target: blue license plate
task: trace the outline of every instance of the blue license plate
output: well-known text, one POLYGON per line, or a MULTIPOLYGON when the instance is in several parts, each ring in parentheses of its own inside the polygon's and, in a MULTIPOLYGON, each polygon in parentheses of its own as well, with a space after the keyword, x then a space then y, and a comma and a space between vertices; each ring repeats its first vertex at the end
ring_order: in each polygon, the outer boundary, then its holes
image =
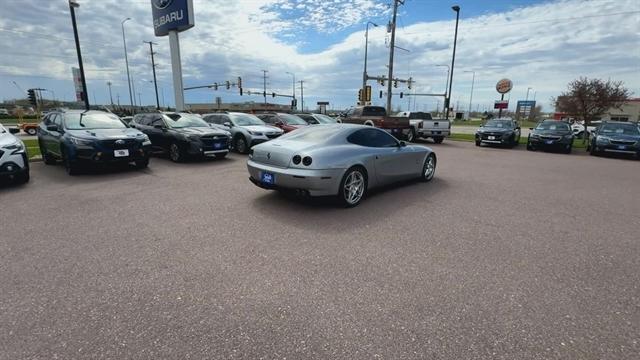
POLYGON ((626 148, 626 146, 622 145, 618 146, 618 149, 621 150, 625 150, 626 148))
POLYGON ((553 144, 553 141, 552 140, 548 140, 544 142, 547 144, 553 144))
POLYGON ((222 148, 222 144, 217 142, 212 145, 214 145, 214 149, 218 149, 222 148))
POLYGON ((275 183, 275 175, 267 172, 262 172, 261 175, 261 181, 263 184, 272 185, 275 183))

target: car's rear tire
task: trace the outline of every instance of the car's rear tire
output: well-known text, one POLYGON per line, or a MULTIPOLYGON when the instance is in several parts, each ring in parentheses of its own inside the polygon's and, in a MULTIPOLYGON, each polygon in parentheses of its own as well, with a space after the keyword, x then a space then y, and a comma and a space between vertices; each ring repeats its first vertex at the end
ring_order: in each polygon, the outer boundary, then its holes
POLYGON ((247 154, 249 151, 249 147, 245 138, 241 135, 240 135, 235 138, 234 143, 234 147, 236 151, 242 154, 247 154))
POLYGON ((358 205, 366 195, 368 181, 366 172, 364 168, 360 166, 354 166, 346 171, 341 181, 338 194, 337 195, 339 202, 345 207, 354 207, 358 205))
POLYGON ((427 182, 431 181, 435 175, 437 160, 436 156, 434 153, 430 153, 425 160, 423 167, 422 172, 420 177, 422 181, 427 182))
POLYGON ((443 143, 444 137, 434 137, 433 139, 434 143, 439 144, 443 143))
POLYGON ((185 157, 184 153, 179 144, 174 142, 170 145, 169 150, 169 154, 170 160, 177 163, 179 162, 183 162, 185 157))

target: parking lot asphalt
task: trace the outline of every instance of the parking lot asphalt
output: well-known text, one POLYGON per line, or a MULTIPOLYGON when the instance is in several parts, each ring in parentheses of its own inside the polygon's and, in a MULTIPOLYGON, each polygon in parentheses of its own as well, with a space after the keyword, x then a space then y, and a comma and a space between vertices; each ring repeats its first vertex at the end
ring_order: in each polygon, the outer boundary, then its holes
POLYGON ((78 358, 145 359, 375 359, 637 359, 640 352, 640 204, 639 161, 503 149, 477 148, 471 143, 446 141, 433 147, 439 159, 436 177, 431 183, 412 182, 374 192, 359 207, 342 210, 329 201, 291 199, 257 188, 248 181, 244 155, 231 155, 225 160, 176 164, 154 157, 148 171, 124 170, 69 177, 62 168, 33 163, 32 180, 27 186, 0 188, 0 275, 0 359, 74 359, 78 358))

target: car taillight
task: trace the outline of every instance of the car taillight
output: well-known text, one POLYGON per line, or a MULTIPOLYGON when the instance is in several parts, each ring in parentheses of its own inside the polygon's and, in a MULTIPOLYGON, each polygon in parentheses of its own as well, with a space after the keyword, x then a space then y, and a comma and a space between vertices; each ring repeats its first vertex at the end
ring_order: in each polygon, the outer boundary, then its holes
POLYGON ((302 163, 306 166, 312 165, 311 164, 312 162, 312 158, 308 156, 307 156, 302 159, 302 163))
POLYGON ((301 156, 297 155, 295 155, 292 160, 294 164, 298 165, 299 163, 300 165, 301 160, 301 156))

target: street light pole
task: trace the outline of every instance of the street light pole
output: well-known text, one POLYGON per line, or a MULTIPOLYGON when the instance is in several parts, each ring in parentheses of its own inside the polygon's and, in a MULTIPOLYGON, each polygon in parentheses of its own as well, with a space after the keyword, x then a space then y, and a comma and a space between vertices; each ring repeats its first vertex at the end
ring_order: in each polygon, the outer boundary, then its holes
POLYGON ((377 27, 378 25, 370 21, 368 21, 366 25, 365 38, 365 50, 364 65, 363 76, 362 93, 365 94, 366 90, 367 72, 367 68, 368 48, 368 31, 370 23, 372 26, 377 27))
POLYGON ((112 94, 112 90, 111 88, 112 84, 109 80, 107 83, 109 89, 110 101, 111 106, 113 106, 114 105, 113 100, 112 94))
MULTIPOLYGON (((292 84, 292 94, 294 101, 296 98, 296 90, 295 92, 296 87, 295 74, 291 72, 287 72, 285 73, 291 75, 293 79, 292 84)), ((294 110, 294 108, 292 105, 292 110, 294 110)), ((292 103, 293 105, 293 102, 292 103)))
POLYGON ((304 113, 304 98, 303 85, 304 81, 302 80, 300 80, 301 94, 301 109, 304 113))
POLYGON ((454 39, 453 51, 451 67, 449 84, 449 88, 447 96, 447 99, 445 99, 446 105, 446 119, 449 120, 449 112, 451 96, 453 78, 455 59, 456 50, 457 42, 458 26, 459 22, 460 6, 456 5, 451 7, 456 13, 456 21, 454 39))
POLYGON ((387 114, 391 114, 392 89, 393 75, 393 65, 395 45, 396 20, 397 16, 398 4, 403 2, 403 0, 393 0, 394 6, 391 28, 390 51, 388 69, 389 67, 388 76, 387 93, 386 110, 387 114))
POLYGON ((158 110, 160 109, 160 105, 158 91, 156 73, 155 67, 156 69, 156 67, 154 59, 155 52, 153 50, 153 44, 157 45, 157 44, 150 41, 143 41, 144 43, 148 43, 150 47, 150 51, 152 67, 153 77, 153 81, 155 90, 156 100, 156 109, 158 110))
POLYGON ((71 16, 73 29, 76 47, 82 86, 83 88, 83 98, 85 105, 85 109, 89 110, 90 108, 84 70, 81 51, 77 26, 75 14, 75 8, 80 6, 76 0, 69 0, 69 5, 71 16))
MULTIPOLYGON (((450 70, 450 65, 444 65, 440 64, 442 65, 434 65, 437 67, 447 67, 447 74, 446 79, 445 92, 444 94, 445 96, 443 104, 443 113, 445 112, 445 108, 447 101, 447 96, 449 80, 450 70)), ((439 109, 439 103, 438 101, 437 109, 439 109)))
POLYGON ((471 90, 469 105, 468 116, 469 120, 472 108, 472 103, 474 87, 475 79, 475 71, 463 71, 466 73, 473 73, 472 83, 471 90))
POLYGON ((127 51, 125 34, 124 23, 129 20, 131 20, 131 18, 125 18, 121 23, 123 40, 125 59, 127 75, 130 100, 131 106, 133 112, 134 106, 134 99, 131 85, 131 81, 129 68, 127 51))

